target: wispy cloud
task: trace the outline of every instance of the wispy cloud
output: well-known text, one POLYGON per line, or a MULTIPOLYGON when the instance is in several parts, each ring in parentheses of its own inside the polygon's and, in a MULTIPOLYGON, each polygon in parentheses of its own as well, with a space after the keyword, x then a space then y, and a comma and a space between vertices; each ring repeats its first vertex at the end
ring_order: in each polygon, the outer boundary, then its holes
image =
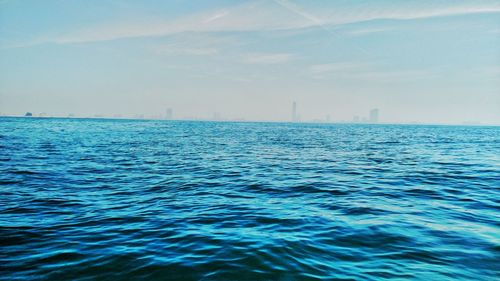
MULTIPOLYGON (((282 7, 298 15, 308 21, 315 26, 320 28, 324 31, 333 36, 338 38, 342 38, 343 36, 339 34, 330 28, 328 26, 328 19, 322 19, 308 12, 302 8, 298 6, 287 0, 274 0, 274 2, 278 4, 282 7)), ((369 52, 363 48, 357 45, 352 45, 357 49, 363 53, 368 54, 369 52)))
POLYGON ((334 75, 340 75, 338 74, 344 75, 350 72, 355 72, 357 73, 367 71, 369 68, 369 64, 364 63, 348 62, 337 62, 335 63, 331 63, 311 65, 308 69, 308 71, 312 78, 317 79, 322 79, 330 77, 334 75))
MULTIPOLYGON (((406 3, 395 5, 390 9, 371 4, 366 7, 357 6, 348 10, 334 5, 305 9, 288 0, 275 0, 274 2, 266 1, 251 2, 235 6, 189 15, 173 20, 162 19, 151 21, 144 19, 139 21, 106 23, 97 24, 55 36, 42 35, 31 41, 33 45, 44 43, 68 44, 106 41, 129 38, 158 37, 187 32, 220 32, 237 31, 241 32, 256 31, 289 30, 308 28, 321 28, 333 35, 332 26, 379 19, 394 19, 403 20, 491 12, 500 12, 500 2, 487 2, 469 1, 451 2, 447 4, 431 2, 415 2, 411 5, 406 3)), ((17 45, 31 45, 25 43, 17 45)))
POLYGON ((361 29, 357 29, 346 32, 347 35, 354 36, 363 36, 369 34, 385 32, 392 30, 394 29, 392 28, 363 28, 361 29))
POLYGON ((215 55, 225 48, 241 44, 230 37, 218 36, 214 36, 210 34, 197 33, 195 34, 181 34, 147 44, 149 50, 156 54, 163 55, 185 55, 204 56, 215 55))
POLYGON ((337 63, 318 64, 310 66, 307 71, 311 78, 320 80, 327 79, 349 79, 359 81, 373 81, 385 83, 386 82, 401 81, 416 80, 430 77, 435 75, 435 71, 429 70, 403 70, 397 71, 380 69, 380 65, 373 63, 343 62, 335 62, 337 63))
POLYGON ((269 54, 251 54, 247 55, 243 58, 243 62, 249 64, 277 64, 286 63, 293 59, 294 55, 293 54, 283 53, 273 53, 269 54))
POLYGON ((173 55, 191 55, 200 56, 213 55, 218 53, 218 50, 215 48, 185 48, 174 45, 157 45, 152 48, 154 52, 158 54, 173 55))
POLYGON ((490 80, 500 81, 500 66, 486 66, 481 69, 477 71, 474 72, 479 73, 481 73, 479 74, 485 77, 490 78, 492 79, 490 80))
POLYGON ((358 70, 367 66, 367 64, 358 63, 344 62, 338 62, 340 63, 335 63, 319 64, 313 65, 310 67, 310 71, 315 74, 321 74, 325 73, 332 72, 351 70, 358 70))
POLYGON ((303 20, 296 21, 293 16, 278 9, 267 9, 263 1, 255 3, 249 3, 231 7, 221 10, 208 11, 182 17, 175 20, 162 20, 135 22, 121 22, 110 24, 101 24, 88 27, 55 37, 48 37, 47 41, 60 44, 94 42, 131 38, 150 37, 158 37, 175 34, 190 32, 208 33, 215 32, 250 31, 284 29, 302 27, 308 26, 303 20))
POLYGON ((378 70, 376 71, 372 70, 372 71, 361 72, 357 73, 353 73, 352 78, 353 78, 359 81, 371 81, 383 83, 391 83, 405 81, 412 81, 433 78, 431 77, 436 77, 437 74, 433 71, 429 70, 402 70, 396 71, 388 70, 382 71, 378 70))
POLYGON ((204 22, 206 24, 217 20, 221 18, 222 18, 228 14, 228 12, 226 11, 222 11, 218 13, 215 13, 215 14, 208 17, 204 22))

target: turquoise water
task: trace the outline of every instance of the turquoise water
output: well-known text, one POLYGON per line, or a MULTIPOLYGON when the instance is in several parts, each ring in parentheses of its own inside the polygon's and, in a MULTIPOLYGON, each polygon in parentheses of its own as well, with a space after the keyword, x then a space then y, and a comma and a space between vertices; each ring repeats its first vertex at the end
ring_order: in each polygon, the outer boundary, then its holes
POLYGON ((373 280, 396 279, 427 280, 494 280, 500 277, 500 127, 253 123, 15 118, 0 118, 0 280, 373 280))

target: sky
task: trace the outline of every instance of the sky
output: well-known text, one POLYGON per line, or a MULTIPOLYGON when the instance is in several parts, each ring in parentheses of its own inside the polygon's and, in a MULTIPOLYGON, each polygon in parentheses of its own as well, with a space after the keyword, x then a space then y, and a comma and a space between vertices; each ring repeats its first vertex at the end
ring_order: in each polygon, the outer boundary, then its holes
POLYGON ((117 0, 0 0, 0 113, 4 115, 22 115, 28 111, 49 116, 143 116, 147 118, 164 116, 167 108, 172 108, 175 118, 208 119, 216 114, 227 120, 240 119, 262 121, 289 121, 294 100, 302 120, 352 121, 354 116, 366 117, 370 109, 379 108, 381 122, 392 123, 500 124, 500 0, 409 0, 405 1, 315 0, 258 0, 254 1, 224 0, 149 0, 139 1, 117 0))

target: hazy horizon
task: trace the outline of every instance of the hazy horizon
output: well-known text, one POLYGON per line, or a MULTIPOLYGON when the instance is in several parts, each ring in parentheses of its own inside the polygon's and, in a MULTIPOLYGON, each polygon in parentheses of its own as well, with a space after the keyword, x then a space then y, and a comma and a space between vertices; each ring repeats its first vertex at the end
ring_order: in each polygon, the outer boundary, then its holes
POLYGON ((294 100, 302 121, 351 122, 354 116, 367 117, 371 109, 380 108, 380 123, 500 124, 500 1, 319 1, 149 1, 8 1, 0 1, 0 114, 18 116, 31 111, 34 115, 90 117, 94 116, 164 118, 167 109, 172 107, 174 119, 213 119, 257 121, 290 121, 294 100))

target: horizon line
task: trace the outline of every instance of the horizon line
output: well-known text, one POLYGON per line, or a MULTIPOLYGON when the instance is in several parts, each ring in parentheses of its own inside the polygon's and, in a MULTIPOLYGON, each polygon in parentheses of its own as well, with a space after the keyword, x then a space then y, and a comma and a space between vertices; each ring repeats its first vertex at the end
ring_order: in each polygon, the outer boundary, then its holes
POLYGON ((206 122, 229 123, 261 123, 306 124, 333 125, 410 125, 433 126, 462 126, 466 127, 471 126, 482 127, 500 127, 500 123, 475 123, 471 122, 455 123, 444 123, 410 122, 379 122, 375 123, 367 122, 337 121, 326 122, 322 121, 316 121, 312 120, 308 121, 297 121, 271 120, 250 120, 242 119, 244 120, 236 119, 222 119, 218 120, 203 118, 198 119, 184 118, 177 118, 169 119, 151 118, 143 117, 145 118, 123 117, 113 117, 109 116, 95 117, 90 116, 86 117, 81 117, 75 116, 71 117, 65 116, 33 116, 11 115, 0 115, 0 118, 9 118, 32 119, 82 119, 105 120, 141 121, 155 121, 178 122, 206 122))

